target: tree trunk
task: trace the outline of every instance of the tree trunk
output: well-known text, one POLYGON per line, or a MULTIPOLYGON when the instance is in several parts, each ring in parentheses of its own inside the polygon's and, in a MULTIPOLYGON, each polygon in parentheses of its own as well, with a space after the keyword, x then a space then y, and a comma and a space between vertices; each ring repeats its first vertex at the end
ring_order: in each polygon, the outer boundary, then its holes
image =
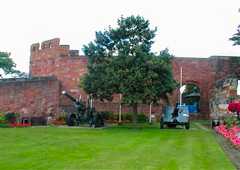
POLYGON ((137 122, 138 109, 137 111, 138 107, 138 104, 136 103, 135 102, 132 106, 133 110, 133 116, 132 114, 133 118, 133 123, 136 124, 137 122))

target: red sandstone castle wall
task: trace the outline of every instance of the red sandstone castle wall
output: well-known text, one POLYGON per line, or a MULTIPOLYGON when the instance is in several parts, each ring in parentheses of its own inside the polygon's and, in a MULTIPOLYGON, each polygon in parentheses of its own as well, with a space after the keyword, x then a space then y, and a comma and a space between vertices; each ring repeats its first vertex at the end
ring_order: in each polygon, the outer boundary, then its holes
MULTIPOLYGON (((77 50, 70 50, 70 45, 60 45, 60 38, 49 40, 41 43, 41 48, 39 43, 31 45, 30 72, 31 76, 56 76, 61 83, 61 90, 67 90, 76 97, 82 96, 85 101, 86 99, 86 94, 79 87, 80 78, 87 72, 87 58, 79 55, 77 50)), ((173 65, 173 73, 176 80, 180 81, 180 67, 183 67, 183 83, 191 83, 195 84, 200 88, 201 94, 200 105, 200 109, 203 114, 203 117, 208 117, 209 113, 209 94, 214 85, 216 80, 223 78, 229 74, 229 58, 223 57, 197 58, 181 58, 175 57, 172 63, 173 65)), ((118 110, 118 97, 116 94, 114 101, 110 103, 103 103, 95 101, 95 105, 98 110, 105 110, 117 112, 118 110)), ((61 96, 60 105, 62 106, 66 105, 70 105, 69 101, 63 96, 61 96)), ((140 106, 138 110, 147 113, 150 107, 147 106, 140 106)), ((153 112, 158 112, 158 113, 162 111, 162 106, 157 106, 153 108, 153 112)), ((179 97, 175 90, 173 97, 172 97, 175 103, 179 97)), ((125 111, 131 111, 131 108, 125 107, 122 109, 125 111)))
POLYGON ((56 79, 52 78, 39 78, 41 79, 21 80, 12 80, 14 79, 2 80, 0 82, 0 112, 12 112, 19 113, 23 116, 47 116, 51 114, 55 114, 59 112, 58 110, 59 104, 59 83, 56 79))

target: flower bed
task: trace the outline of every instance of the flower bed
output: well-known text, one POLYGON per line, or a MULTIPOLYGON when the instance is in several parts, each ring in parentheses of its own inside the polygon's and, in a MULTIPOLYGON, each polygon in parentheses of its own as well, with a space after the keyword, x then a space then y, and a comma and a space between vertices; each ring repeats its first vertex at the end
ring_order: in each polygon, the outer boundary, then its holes
POLYGON ((220 134, 224 137, 229 140, 234 147, 240 150, 240 127, 234 126, 230 128, 226 128, 228 127, 225 125, 219 125, 221 126, 217 126, 216 125, 215 130, 218 134, 220 134))
POLYGON ((31 123, 22 123, 20 119, 19 121, 19 115, 21 114, 17 113, 8 113, 0 112, 0 127, 27 127, 32 126, 31 123))
POLYGON ((27 127, 31 126, 31 123, 10 123, 10 125, 9 123, 10 127, 27 127))

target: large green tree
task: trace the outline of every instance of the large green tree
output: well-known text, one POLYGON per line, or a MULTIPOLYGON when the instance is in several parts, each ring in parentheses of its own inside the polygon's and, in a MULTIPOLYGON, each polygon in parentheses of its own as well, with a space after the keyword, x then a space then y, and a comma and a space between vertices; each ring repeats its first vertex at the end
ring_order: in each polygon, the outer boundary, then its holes
POLYGON ((83 51, 88 58, 88 72, 82 82, 82 86, 86 92, 90 94, 95 98, 102 100, 111 100, 114 93, 115 94, 122 94, 124 103, 133 107, 134 119, 136 121, 137 109, 139 103, 157 103, 161 97, 164 97, 167 92, 171 92, 175 87, 176 83, 173 78, 172 74, 171 61, 172 55, 169 54, 167 49, 161 52, 158 56, 151 52, 151 49, 157 28, 151 30, 149 21, 140 16, 131 16, 126 18, 122 17, 118 20, 116 28, 109 27, 108 30, 96 32, 96 39, 83 47, 83 51))
POLYGON ((15 75, 17 77, 24 77, 25 75, 26 74, 21 72, 17 70, 16 69, 16 65, 12 59, 11 57, 10 59, 10 53, 4 52, 0 52, 0 72, 1 70, 0 74, 2 77, 1 72, 5 74, 5 75, 12 74, 10 75, 15 75))

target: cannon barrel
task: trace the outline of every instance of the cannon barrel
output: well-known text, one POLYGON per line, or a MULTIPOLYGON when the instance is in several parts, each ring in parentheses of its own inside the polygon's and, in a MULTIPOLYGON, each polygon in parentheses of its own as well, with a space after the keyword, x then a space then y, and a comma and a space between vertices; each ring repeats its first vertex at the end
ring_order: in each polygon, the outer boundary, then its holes
POLYGON ((62 91, 62 94, 66 96, 72 101, 75 103, 78 103, 78 100, 76 99, 65 91, 62 91))

